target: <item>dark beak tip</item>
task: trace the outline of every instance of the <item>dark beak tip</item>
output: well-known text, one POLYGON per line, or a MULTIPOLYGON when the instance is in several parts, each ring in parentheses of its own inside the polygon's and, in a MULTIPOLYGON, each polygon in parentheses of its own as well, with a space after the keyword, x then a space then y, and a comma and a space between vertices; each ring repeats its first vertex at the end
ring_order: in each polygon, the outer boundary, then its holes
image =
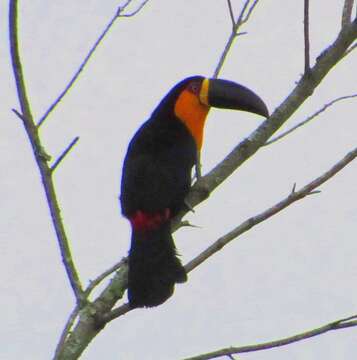
POLYGON ((266 118, 269 118, 270 114, 269 115, 269 111, 267 107, 263 101, 262 104, 262 105, 258 114, 259 115, 260 115, 266 118))

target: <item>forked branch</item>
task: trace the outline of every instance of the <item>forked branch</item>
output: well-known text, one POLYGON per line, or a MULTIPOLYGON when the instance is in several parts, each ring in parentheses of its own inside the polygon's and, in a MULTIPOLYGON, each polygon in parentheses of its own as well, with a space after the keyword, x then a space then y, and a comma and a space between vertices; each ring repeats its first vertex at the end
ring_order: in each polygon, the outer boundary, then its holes
POLYGON ((50 210, 52 222, 56 232, 57 239, 65 269, 78 304, 82 303, 82 299, 83 292, 80 280, 74 263, 71 255, 69 243, 64 227, 54 186, 52 176, 52 172, 48 164, 48 156, 42 144, 38 134, 38 129, 35 125, 26 89, 22 65, 20 58, 18 38, 18 23, 17 25, 18 4, 17 0, 10 0, 9 23, 9 28, 11 56, 12 65, 15 79, 18 97, 21 109, 21 113, 17 112, 22 120, 31 145, 32 149, 41 177, 45 192, 48 205, 50 210))
POLYGON ((229 52, 235 40, 239 34, 239 30, 243 24, 248 21, 252 13, 259 1, 260 0, 254 0, 252 3, 251 0, 246 0, 239 15, 235 21, 235 19, 232 5, 230 0, 227 0, 229 12, 232 23, 232 28, 231 33, 229 37, 222 53, 220 57, 212 78, 217 78, 217 77, 223 66, 229 52))

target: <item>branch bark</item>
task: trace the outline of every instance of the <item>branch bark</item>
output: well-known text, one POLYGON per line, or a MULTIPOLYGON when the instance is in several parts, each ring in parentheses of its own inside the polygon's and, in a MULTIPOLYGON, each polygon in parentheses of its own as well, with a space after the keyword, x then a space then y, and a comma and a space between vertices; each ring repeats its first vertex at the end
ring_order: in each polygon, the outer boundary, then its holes
POLYGON ((351 21, 352 12, 354 0, 345 0, 343 8, 342 16, 341 21, 341 26, 343 27, 349 24, 351 21))

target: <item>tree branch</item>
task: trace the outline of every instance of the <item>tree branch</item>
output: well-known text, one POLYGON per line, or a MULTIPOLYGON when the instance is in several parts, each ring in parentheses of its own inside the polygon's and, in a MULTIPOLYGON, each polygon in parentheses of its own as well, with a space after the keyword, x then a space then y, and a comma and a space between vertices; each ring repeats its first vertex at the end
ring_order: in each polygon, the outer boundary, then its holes
POLYGON ((357 94, 353 94, 346 96, 342 96, 331 101, 327 103, 321 108, 317 111, 308 117, 303 121, 294 126, 290 129, 284 132, 272 139, 266 142, 264 145, 265 146, 269 145, 276 142, 280 140, 294 131, 299 128, 305 125, 317 117, 323 112, 336 103, 340 101, 357 97, 357 94))
POLYGON ((356 148, 350 152, 330 169, 323 174, 306 185, 298 191, 295 190, 295 184, 290 194, 284 199, 280 201, 268 209, 257 215, 248 219, 231 231, 217 240, 210 246, 185 266, 187 273, 191 271, 221 249, 230 242, 256 225, 268 219, 292 204, 297 201, 302 199, 307 196, 316 193, 315 189, 327 181, 357 157, 357 148, 356 148))
POLYGON ((344 57, 348 55, 354 50, 357 48, 357 43, 354 44, 346 50, 345 55, 344 53, 344 57))
POLYGON ((47 201, 51 215, 52 222, 55 228, 58 244, 61 252, 62 260, 64 265, 72 288, 78 304, 82 302, 82 287, 71 254, 68 240, 62 220, 60 210, 55 191, 51 171, 47 163, 48 158, 38 135, 38 128, 35 126, 26 89, 23 71, 19 53, 18 38, 17 15, 17 0, 10 0, 9 15, 9 29, 11 58, 18 96, 21 108, 21 117, 32 148, 36 163, 39 169, 46 196, 47 201))
MULTIPOLYGON (((314 91, 329 72, 343 57, 346 50, 354 41, 357 37, 357 20, 342 29, 334 43, 321 53, 321 55, 317 58, 316 63, 311 69, 309 77, 303 76, 288 97, 278 106, 269 119, 265 120, 250 136, 239 144, 215 167, 207 174, 194 184, 187 198, 187 200, 193 207, 205 200, 211 192, 215 189, 246 161, 260 149, 266 142, 290 117, 314 91)), ((177 218, 177 222, 180 222, 182 217, 188 212, 183 210, 177 218)))
POLYGON ((51 167, 50 169, 53 174, 54 172, 58 166, 63 160, 66 156, 73 148, 75 146, 79 139, 79 138, 77 135, 72 141, 66 148, 54 163, 51 167))
POLYGON ((343 8, 342 16, 341 21, 341 27, 343 27, 349 24, 351 21, 352 12, 354 0, 345 0, 343 8))
POLYGON ((217 358, 223 356, 228 356, 234 354, 245 353, 271 349, 284 346, 313 337, 326 333, 330 331, 344 329, 357 326, 357 315, 356 315, 343 319, 337 320, 315 329, 303 332, 293 336, 269 342, 257 344, 238 347, 231 347, 222 349, 208 353, 192 357, 186 358, 183 360, 207 360, 217 358))
POLYGON ((247 12, 247 9, 251 1, 252 0, 246 0, 240 13, 236 21, 234 19, 233 9, 230 0, 228 0, 228 6, 230 15, 232 22, 232 30, 222 53, 220 57, 216 68, 213 75, 213 78, 217 78, 218 75, 221 70, 229 52, 234 41, 238 35, 238 32, 241 26, 249 20, 249 18, 257 4, 258 4, 259 0, 254 0, 247 12))
POLYGON ((37 124, 38 127, 40 127, 68 92, 72 87, 79 76, 84 69, 98 47, 114 24, 116 20, 120 17, 131 17, 138 13, 144 6, 149 0, 146 0, 133 12, 129 14, 121 14, 131 2, 133 0, 128 0, 123 6, 119 7, 115 14, 109 22, 103 31, 93 45, 75 73, 67 85, 54 102, 50 106, 40 119, 37 124))
POLYGON ((86 296, 88 297, 94 288, 97 286, 107 277, 118 270, 125 264, 127 263, 127 259, 128 258, 124 257, 119 262, 115 264, 110 268, 97 277, 96 279, 92 280, 88 286, 85 291, 86 296))
MULTIPOLYGON (((60 344, 62 346, 56 349, 56 355, 53 360, 65 360, 78 359, 82 353, 96 335, 104 328, 107 323, 106 318, 117 301, 122 298, 127 286, 127 266, 121 266, 116 272, 115 276, 111 279, 109 284, 93 302, 87 302, 87 304, 79 313, 79 318, 75 327, 71 332, 67 332, 66 340, 60 344)), ((121 306, 122 315, 126 313, 130 310, 128 303, 121 306)))
MULTIPOLYGON (((138 6, 136 10, 135 10, 130 13, 126 14, 121 14, 117 16, 119 17, 132 17, 134 16, 141 11, 143 7, 147 4, 149 0, 145 0, 138 6)), ((121 10, 125 10, 123 9, 132 1, 128 1, 125 5, 125 6, 121 8, 121 10)))

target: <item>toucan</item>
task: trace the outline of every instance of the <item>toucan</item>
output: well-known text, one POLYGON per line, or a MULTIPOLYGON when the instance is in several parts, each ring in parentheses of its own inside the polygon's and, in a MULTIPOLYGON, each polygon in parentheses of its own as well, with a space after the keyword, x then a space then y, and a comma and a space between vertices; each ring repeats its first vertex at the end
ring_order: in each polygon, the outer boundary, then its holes
POLYGON ((149 118, 136 132, 129 144, 122 170, 121 191, 120 198, 122 213, 130 222, 132 231, 128 262, 128 300, 131 308, 159 306, 173 294, 175 284, 185 282, 187 278, 187 274, 178 256, 171 232, 171 220, 183 209, 188 208, 185 199, 191 187, 191 171, 197 160, 197 154, 201 151, 205 120, 211 107, 247 111, 265 117, 269 116, 267 107, 260 97, 244 86, 228 80, 205 78, 201 76, 191 76, 175 85, 161 101, 149 118))

